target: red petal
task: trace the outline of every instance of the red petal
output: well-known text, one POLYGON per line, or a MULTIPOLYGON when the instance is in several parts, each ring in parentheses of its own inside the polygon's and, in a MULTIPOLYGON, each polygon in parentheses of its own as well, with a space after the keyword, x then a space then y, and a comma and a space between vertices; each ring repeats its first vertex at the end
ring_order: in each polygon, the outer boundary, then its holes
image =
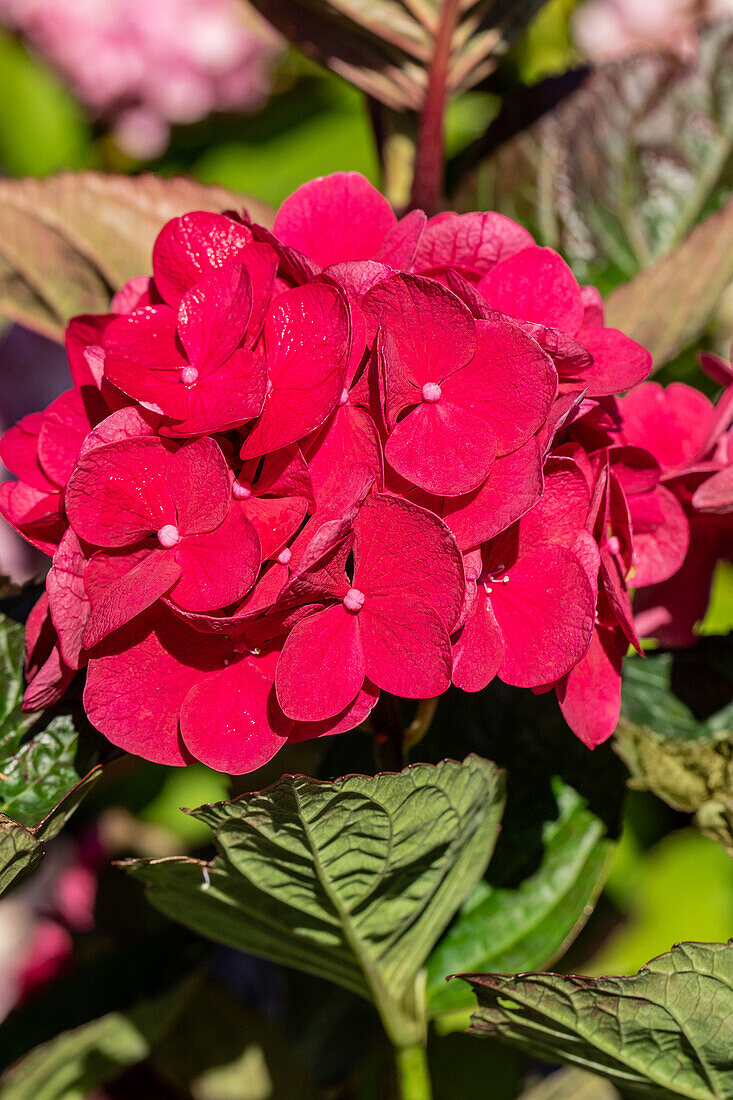
POLYGON ((273 229, 274 233, 285 245, 297 248, 323 267, 340 261, 367 259, 375 257, 385 235, 395 223, 395 216, 387 200, 358 172, 338 172, 303 184, 281 204, 273 229))
POLYGON ((162 621, 156 612, 155 618, 146 616, 119 633, 108 644, 108 655, 90 661, 84 695, 84 707, 91 722, 112 743, 127 751, 157 763, 178 766, 192 762, 180 739, 178 731, 180 709, 188 693, 213 667, 223 667, 226 649, 212 639, 202 648, 201 636, 173 619, 162 621))
POLYGON ((391 227, 385 235, 375 255, 376 260, 395 269, 410 270, 427 220, 426 216, 422 210, 412 210, 391 227))
POLYGON ((380 688, 403 698, 430 698, 442 694, 449 687, 452 665, 452 656, 448 634, 437 612, 421 599, 404 595, 370 595, 358 616, 363 647, 366 676, 380 688))
POLYGON ((38 462, 38 441, 44 418, 44 413, 33 413, 24 417, 4 433, 0 442, 0 460, 8 470, 28 486, 43 493, 58 492, 59 485, 48 478, 38 462))
POLYGON ((649 382, 638 387, 619 401, 623 422, 623 437, 625 442, 648 450, 657 460, 664 471, 682 468, 692 460, 706 440, 710 422, 713 416, 713 408, 708 398, 698 391, 682 383, 674 383, 665 389, 655 382, 649 382))
POLYGON ((284 645, 277 668, 276 683, 278 700, 285 713, 296 721, 309 722, 328 719, 338 714, 354 700, 361 688, 365 673, 360 628, 360 615, 353 615, 339 602, 304 619, 293 628, 284 645))
POLYGON ((629 497, 628 504, 633 530, 633 556, 634 572, 631 577, 631 582, 636 589, 659 583, 674 575, 683 563, 689 546, 690 536, 689 523, 681 505, 675 496, 663 486, 658 486, 653 492, 629 497))
POLYGON ((496 438, 499 454, 508 453, 515 450, 528 440, 540 426, 547 416, 557 392, 557 373, 548 356, 538 349, 536 343, 510 324, 478 321, 476 325, 477 347, 473 361, 445 382, 443 388, 446 399, 459 400, 457 391, 461 388, 461 401, 485 418, 496 438))
POLYGON ((588 386, 588 396, 605 396, 627 390, 641 382, 648 376, 652 365, 652 357, 644 347, 614 328, 584 328, 577 333, 578 340, 593 355, 593 364, 578 375, 588 386))
POLYGON ((492 307, 509 316, 560 329, 574 336, 583 323, 584 307, 580 289, 569 267, 556 252, 549 248, 527 247, 492 268, 479 284, 480 291, 492 307))
POLYGON ((521 226, 507 217, 495 212, 458 214, 447 212, 430 218, 423 233, 414 263, 414 270, 427 272, 434 269, 449 268, 457 269, 476 281, 498 262, 534 243, 531 234, 521 226))
POLYGON ((454 643, 453 652, 453 683, 464 691, 473 692, 483 690, 496 676, 502 663, 504 655, 503 639, 490 602, 481 585, 472 610, 454 643))
POLYGON ((733 512, 733 466, 729 466, 715 474, 697 489, 692 500, 693 507, 702 512, 712 514, 725 515, 733 512))
POLYGON ((242 509, 231 507, 227 516, 218 528, 211 532, 183 538, 173 552, 181 570, 180 579, 170 593, 171 600, 184 609, 200 612, 209 611, 225 607, 244 597, 254 584, 260 565, 260 544, 256 531, 242 509))
POLYGON ((101 599, 94 601, 83 635, 83 646, 88 650, 99 644, 102 640, 146 610, 170 589, 181 575, 181 568, 169 551, 151 550, 128 571, 106 588, 101 599))
POLYGON ((169 305, 176 307, 187 290, 200 280, 239 255, 253 239, 250 229, 224 215, 205 212, 193 212, 169 221, 160 232, 153 247, 153 269, 156 288, 169 305))
MULTIPOLYGON (((396 353, 390 360, 390 372, 387 379, 388 401, 390 388, 408 381, 419 391, 426 382, 440 382, 472 359, 475 351, 475 323, 467 307, 454 295, 435 281, 418 276, 396 275, 379 283, 365 295, 362 307, 371 335, 381 325, 389 335, 396 353)), ((387 413, 391 420, 400 409, 393 409, 387 413)))
POLYGON ((239 504, 235 503, 233 509, 241 508, 256 532, 260 543, 262 560, 265 561, 275 556, 297 531, 305 517, 307 506, 306 500, 301 497, 267 498, 253 498, 239 504))
POLYGON ((182 706, 180 720, 181 732, 185 745, 194 757, 213 769, 231 774, 241 774, 253 771, 267 763, 285 743, 294 724, 280 710, 274 691, 274 665, 271 659, 248 657, 218 672, 210 673, 191 689, 182 706))
POLYGON ((207 371, 192 386, 179 386, 184 394, 185 408, 181 407, 175 418, 176 422, 159 429, 167 436, 180 437, 223 432, 242 425, 256 417, 262 409, 267 381, 267 371, 264 359, 258 354, 246 349, 236 349, 224 363, 212 371, 207 371))
POLYGON ((385 445, 385 458, 397 473, 432 494, 442 496, 458 496, 475 489, 485 481, 492 467, 496 453, 496 440, 484 416, 485 409, 476 401, 476 409, 455 403, 455 394, 447 394, 437 402, 422 402, 395 426, 385 445))
POLYGON ((327 503, 343 480, 344 474, 351 466, 358 465, 366 467, 377 481, 381 481, 381 447, 377 429, 369 413, 348 403, 338 407, 308 448, 308 465, 318 506, 322 506, 327 503))
POLYGON ((464 596, 464 577, 463 560, 454 538, 444 522, 427 510, 403 499, 387 494, 374 494, 368 498, 360 509, 355 525, 354 559, 355 563, 353 586, 369 595, 392 596, 410 600, 414 597, 428 604, 439 614, 447 629, 451 631, 461 612, 464 596))
POLYGON ((363 723, 371 712, 379 698, 380 691, 366 678, 361 690, 352 703, 335 717, 318 722, 299 722, 295 723, 288 737, 289 743, 298 743, 323 736, 328 736, 352 730, 363 723))
POLYGON ((478 490, 459 498, 445 498, 441 513, 445 521, 456 537, 459 547, 464 551, 477 546, 500 533, 527 513, 540 499, 543 489, 542 463, 539 446, 535 438, 531 438, 524 446, 511 454, 497 457, 488 478, 478 490))
POLYGON ((202 374, 211 372, 221 365, 243 341, 252 309, 252 288, 248 270, 238 263, 231 263, 199 282, 186 293, 180 303, 177 321, 178 334, 190 361, 202 374))
POLYGON ((341 393, 349 346, 349 325, 348 310, 341 292, 327 284, 314 284, 284 292, 274 303, 265 323, 264 337, 269 378, 272 388, 265 400, 263 411, 244 443, 241 454, 244 459, 260 456, 303 438, 322 423, 336 404, 341 393))
POLYGON ((38 442, 38 458, 47 476, 59 486, 65 486, 75 467, 82 444, 92 427, 107 416, 109 410, 95 387, 85 386, 80 390, 70 389, 50 404, 45 412, 38 442))
POLYGON ((582 564, 571 551, 559 546, 539 548, 521 557, 508 572, 508 583, 492 583, 491 601, 496 618, 503 635, 506 651, 499 674, 504 682, 520 687, 530 687, 554 682, 573 668, 587 651, 593 631, 595 607, 592 589, 582 564))
POLYGON ((71 319, 66 330, 65 341, 70 371, 75 386, 96 385, 97 382, 90 369, 84 353, 88 347, 101 345, 106 328, 113 319, 113 314, 105 315, 79 315, 71 319))
POLYGON ((627 648, 627 641, 620 632, 597 627, 587 653, 556 689, 561 709, 568 724, 579 739, 591 749, 609 739, 618 724, 621 705, 621 678, 623 658, 627 648))
POLYGON ((46 588, 49 604, 49 611, 59 638, 59 647, 63 660, 70 668, 79 669, 82 663, 82 638, 90 610, 90 605, 84 585, 84 572, 86 560, 74 531, 68 528, 54 556, 53 563, 46 578, 46 588))

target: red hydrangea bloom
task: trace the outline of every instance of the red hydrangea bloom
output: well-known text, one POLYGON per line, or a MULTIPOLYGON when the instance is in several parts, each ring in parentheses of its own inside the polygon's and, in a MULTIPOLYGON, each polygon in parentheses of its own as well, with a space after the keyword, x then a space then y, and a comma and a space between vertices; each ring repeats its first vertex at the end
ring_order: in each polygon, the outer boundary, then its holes
POLYGON ((580 286, 559 256, 535 245, 527 230, 497 213, 395 216, 382 196, 356 173, 340 173, 304 185, 283 204, 271 231, 237 215, 193 212, 164 225, 153 249, 152 270, 120 288, 107 315, 73 318, 66 338, 73 388, 43 413, 28 418, 4 437, 1 455, 19 479, 0 489, 0 508, 22 534, 53 556, 45 594, 28 621, 27 708, 58 700, 75 676, 85 676, 84 701, 90 719, 116 746, 164 764, 196 760, 233 773, 259 768, 284 744, 352 729, 364 721, 383 690, 411 699, 440 695, 451 683, 474 692, 498 676, 509 684, 556 693, 571 728, 591 746, 609 736, 617 720, 621 660, 627 645, 637 643, 628 588, 637 576, 649 583, 680 569, 692 513, 716 523, 727 507, 722 438, 730 426, 717 411, 704 438, 676 465, 636 436, 641 407, 617 396, 647 374, 649 355, 625 335, 605 327, 598 292, 580 286))

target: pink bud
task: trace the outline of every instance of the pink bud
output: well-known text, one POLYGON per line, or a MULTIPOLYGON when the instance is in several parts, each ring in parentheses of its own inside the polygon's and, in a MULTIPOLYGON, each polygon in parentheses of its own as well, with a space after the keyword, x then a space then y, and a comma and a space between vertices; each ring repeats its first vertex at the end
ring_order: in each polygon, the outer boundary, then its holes
POLYGON ((191 365, 188 365, 182 368, 180 377, 183 384, 187 386, 190 386, 196 383, 199 375, 198 369, 191 365))
POLYGON ((232 486, 232 492, 235 499, 242 500, 248 499, 252 496, 252 491, 249 484, 235 481, 232 486))
POLYGON ((279 554, 277 559, 278 563, 285 566, 288 565, 292 557, 292 551, 289 547, 285 547, 279 554))
POLYGON ((428 382, 422 386, 422 396, 424 402, 431 403, 439 402, 441 395, 441 388, 439 384, 431 382, 428 382))
POLYGON ((175 547, 180 541, 180 534, 178 528, 172 524, 166 524, 157 531, 157 536, 160 543, 163 548, 168 549, 175 547))
POLYGON ((356 613, 360 612, 365 600, 365 596, 363 592, 351 587, 343 598, 343 604, 347 610, 356 613))

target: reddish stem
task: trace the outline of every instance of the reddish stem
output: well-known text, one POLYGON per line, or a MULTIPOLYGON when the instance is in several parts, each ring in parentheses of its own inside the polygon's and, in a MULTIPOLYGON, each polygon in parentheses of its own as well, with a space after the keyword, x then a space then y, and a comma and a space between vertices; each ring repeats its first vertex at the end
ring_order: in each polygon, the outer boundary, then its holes
POLYGON ((442 193, 444 165, 444 119, 447 95, 447 85, 452 42, 460 7, 460 0, 444 0, 440 24, 436 34, 433 54, 428 72, 428 81, 419 124, 415 170, 411 200, 411 207, 424 209, 429 215, 438 212, 442 193))

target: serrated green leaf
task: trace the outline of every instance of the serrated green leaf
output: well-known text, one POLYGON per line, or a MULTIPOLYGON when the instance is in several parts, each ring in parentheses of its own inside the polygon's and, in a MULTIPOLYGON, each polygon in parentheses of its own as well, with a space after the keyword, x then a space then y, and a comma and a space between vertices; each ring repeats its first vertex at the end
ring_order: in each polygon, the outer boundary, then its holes
POLYGON ((460 983, 446 983, 446 976, 463 970, 480 971, 521 972, 551 964, 584 924, 603 885, 613 844, 604 838, 605 826, 587 807, 584 799, 571 787, 556 779, 554 783, 558 809, 557 817, 544 822, 542 863, 516 887, 497 887, 484 880, 477 886, 429 958, 427 985, 428 1013, 431 1017, 473 1007, 471 991, 460 983))
POLYGON ((116 1077, 125 1069, 144 1061, 176 1021, 191 995, 192 983, 188 981, 155 999, 141 1004, 126 1012, 114 1012, 62 1034, 34 1049, 0 1078, 2 1100, 83 1100, 93 1090, 116 1077))
POLYGON ((727 944, 678 944, 668 953, 653 960, 634 976, 594 978, 550 974, 506 975, 467 975, 480 1003, 472 1018, 472 1033, 496 1037, 548 1061, 569 1064, 592 1070, 616 1084, 626 1095, 661 1100, 728 1100, 733 1093, 733 940, 727 944))
POLYGON ((0 895, 16 881, 34 868, 40 861, 43 855, 43 848, 31 831, 0 813, 0 895))
POLYGON ((167 915, 210 938, 326 978, 375 1001, 395 1042, 415 1041, 423 1029, 414 1000, 416 978, 442 930, 483 873, 493 849, 503 803, 502 778, 495 766, 475 756, 461 764, 415 765, 398 774, 346 777, 329 783, 298 776, 284 778, 260 794, 200 808, 195 814, 213 828, 219 854, 210 864, 184 859, 127 862, 128 870, 149 885, 151 902, 167 915))
POLYGON ((133 177, 90 172, 64 173, 41 180, 31 179, 0 180, 0 311, 5 317, 59 341, 72 314, 107 311, 111 294, 132 276, 150 271, 150 256, 155 237, 166 220, 193 209, 220 210, 247 206, 253 217, 267 224, 271 216, 268 207, 243 195, 181 177, 162 179, 150 174, 133 177))

